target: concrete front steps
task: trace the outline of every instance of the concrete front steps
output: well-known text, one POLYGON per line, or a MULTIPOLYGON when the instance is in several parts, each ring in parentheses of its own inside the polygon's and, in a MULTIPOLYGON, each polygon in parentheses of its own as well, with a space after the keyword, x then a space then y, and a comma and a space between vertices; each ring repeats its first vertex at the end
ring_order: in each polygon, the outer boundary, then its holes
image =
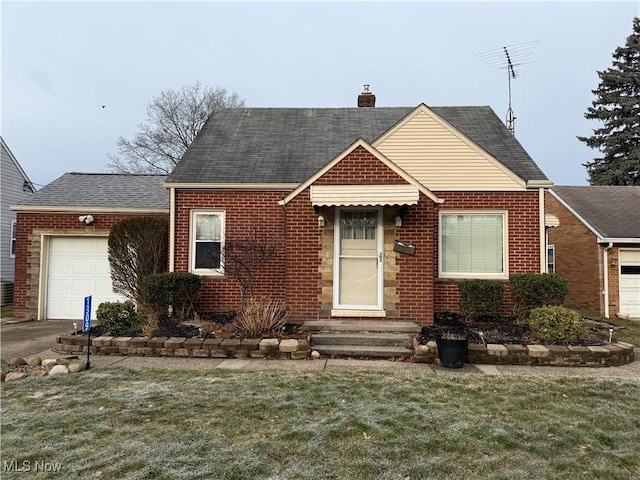
POLYGON ((338 321, 310 321, 304 323, 304 329, 311 332, 311 341, 312 349, 323 355, 338 357, 368 357, 383 358, 408 357, 413 355, 413 336, 419 334, 421 329, 417 324, 407 322, 370 321, 340 320, 338 321))

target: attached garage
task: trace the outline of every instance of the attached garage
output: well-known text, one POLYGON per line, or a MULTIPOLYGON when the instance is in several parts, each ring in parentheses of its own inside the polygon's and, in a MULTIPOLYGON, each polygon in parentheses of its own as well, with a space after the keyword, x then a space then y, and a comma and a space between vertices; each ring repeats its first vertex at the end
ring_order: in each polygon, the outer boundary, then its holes
POLYGON ((113 292, 108 259, 107 237, 94 237, 90 236, 78 237, 59 236, 48 238, 48 247, 46 281, 45 285, 46 293, 45 319, 60 319, 79 320, 83 318, 84 297, 92 295, 92 318, 95 318, 96 307, 101 303, 107 301, 121 301, 125 298, 113 292))
POLYGON ((16 318, 44 320, 49 319, 82 320, 85 296, 92 295, 92 318, 101 302, 123 300, 120 296, 113 293, 108 260, 108 237, 113 226, 126 219, 141 217, 169 218, 169 192, 164 186, 166 176, 143 174, 96 174, 71 172, 64 175, 27 198, 19 205, 10 206, 17 216, 15 271, 14 314, 16 318))
POLYGON ((620 249, 619 256, 620 275, 619 280, 620 312, 634 318, 640 318, 640 249, 620 249))

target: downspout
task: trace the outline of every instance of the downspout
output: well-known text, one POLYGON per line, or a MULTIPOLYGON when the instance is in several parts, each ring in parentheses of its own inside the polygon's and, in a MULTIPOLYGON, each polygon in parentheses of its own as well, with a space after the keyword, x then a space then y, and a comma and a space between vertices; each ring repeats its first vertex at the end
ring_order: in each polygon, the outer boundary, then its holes
POLYGON ((609 318, 609 295, 608 272, 608 251, 613 247, 613 243, 610 242, 603 252, 603 274, 604 292, 603 290, 604 298, 604 314, 605 318, 609 318))
POLYGON ((170 211, 169 234, 169 272, 174 272, 175 264, 174 266, 175 244, 175 188, 171 187, 170 190, 170 211))

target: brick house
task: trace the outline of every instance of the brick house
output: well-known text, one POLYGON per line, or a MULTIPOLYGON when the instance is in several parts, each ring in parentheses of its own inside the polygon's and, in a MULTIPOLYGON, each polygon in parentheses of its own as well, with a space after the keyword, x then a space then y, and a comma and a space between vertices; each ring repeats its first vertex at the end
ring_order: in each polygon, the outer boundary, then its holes
POLYGON ((238 284, 224 270, 225 245, 254 238, 277 247, 277 255, 256 274, 253 294, 283 298, 291 309, 291 321, 326 319, 382 319, 431 324, 435 312, 458 310, 457 282, 468 277, 507 280, 511 274, 546 271, 544 190, 552 184, 489 107, 375 107, 375 96, 366 90, 358 97, 358 108, 251 108, 216 110, 170 176, 67 173, 17 206, 19 247, 16 257, 15 316, 29 318, 82 318, 82 297, 93 293, 95 305, 118 297, 111 292, 106 249, 107 234, 116 222, 134 215, 162 215, 170 218, 169 271, 190 272, 203 276, 203 290, 197 309, 201 312, 237 310, 241 302, 238 284))
POLYGON ((556 217, 558 226, 548 230, 549 270, 569 280, 569 292, 564 304, 581 311, 608 317, 618 315, 640 318, 640 186, 554 186, 545 196, 545 210, 556 217))
POLYGON ((163 185, 166 177, 158 175, 136 175, 67 173, 11 208, 17 215, 17 245, 15 261, 14 315, 18 318, 49 319, 83 319, 83 297, 93 295, 93 319, 97 306, 104 301, 113 301, 123 299, 112 291, 107 249, 107 240, 111 227, 120 221, 133 216, 169 216, 169 196, 163 185))
POLYGON ((375 108, 375 96, 366 90, 358 98, 358 108, 247 108, 216 111, 165 182, 170 194, 170 270, 197 273, 203 277, 203 293, 198 309, 203 312, 237 309, 241 301, 238 286, 224 273, 224 244, 258 236, 278 247, 278 255, 257 274, 254 293, 285 299, 290 308, 293 321, 324 319, 380 319, 410 321, 423 325, 432 324, 434 312, 458 309, 457 281, 470 278, 508 279, 511 274, 546 271, 544 190, 552 184, 489 107, 453 107, 375 108))

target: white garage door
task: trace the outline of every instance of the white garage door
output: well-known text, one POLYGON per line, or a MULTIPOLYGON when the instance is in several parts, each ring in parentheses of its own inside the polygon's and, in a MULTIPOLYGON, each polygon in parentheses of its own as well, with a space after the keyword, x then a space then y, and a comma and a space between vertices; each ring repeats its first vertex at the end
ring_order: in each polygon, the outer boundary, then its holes
POLYGON ((106 301, 123 301, 123 296, 113 293, 108 260, 107 237, 50 237, 49 246, 46 294, 46 319, 62 319, 79 320, 83 318, 84 297, 92 295, 92 318, 95 319, 95 312, 99 304, 106 301))
POLYGON ((620 287, 620 312, 635 318, 640 318, 640 249, 634 250, 621 250, 619 255, 620 275, 619 289, 620 287))

